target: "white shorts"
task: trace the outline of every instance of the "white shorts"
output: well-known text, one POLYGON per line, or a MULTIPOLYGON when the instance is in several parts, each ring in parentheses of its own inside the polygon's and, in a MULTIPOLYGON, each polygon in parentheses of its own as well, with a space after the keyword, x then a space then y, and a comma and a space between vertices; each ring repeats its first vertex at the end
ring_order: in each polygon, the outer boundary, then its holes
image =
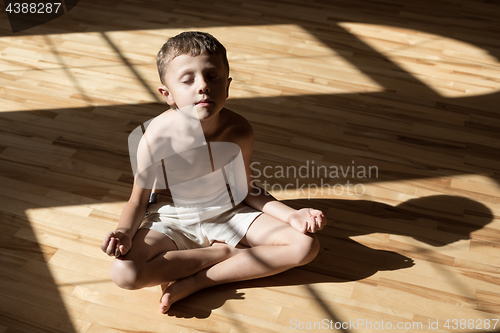
POLYGON ((147 214, 144 218, 140 228, 154 230, 164 234, 173 240, 179 250, 207 247, 216 241, 226 243, 232 246, 236 246, 245 235, 248 229, 252 223, 262 212, 241 203, 219 215, 204 220, 200 222, 192 219, 193 212, 191 208, 175 207, 171 196, 157 195, 157 203, 153 203, 149 205, 147 214))

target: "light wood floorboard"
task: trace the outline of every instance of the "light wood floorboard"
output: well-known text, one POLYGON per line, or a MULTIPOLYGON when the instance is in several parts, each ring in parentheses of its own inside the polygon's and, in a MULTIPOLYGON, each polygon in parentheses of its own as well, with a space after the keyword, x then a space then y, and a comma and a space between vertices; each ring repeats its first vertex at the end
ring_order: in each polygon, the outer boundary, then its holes
POLYGON ((500 6, 495 0, 331 1, 318 0, 184 1, 81 1, 70 12, 48 23, 13 34, 5 10, 0 17, 0 333, 29 332, 99 333, 104 332, 322 332, 335 330, 324 326, 337 324, 339 332, 500 332, 500 61, 500 6), (256 182, 293 207, 310 206, 324 210, 330 224, 318 233, 322 251, 311 264, 268 278, 215 287, 197 293, 175 304, 167 316, 158 314, 159 286, 131 292, 116 287, 108 276, 112 260, 98 248, 105 233, 114 229, 131 189, 132 177, 126 138, 133 129, 167 109, 157 91, 156 52, 168 38, 186 29, 212 32, 227 48, 233 81, 227 106, 247 118, 253 126, 256 138, 253 169, 256 182))

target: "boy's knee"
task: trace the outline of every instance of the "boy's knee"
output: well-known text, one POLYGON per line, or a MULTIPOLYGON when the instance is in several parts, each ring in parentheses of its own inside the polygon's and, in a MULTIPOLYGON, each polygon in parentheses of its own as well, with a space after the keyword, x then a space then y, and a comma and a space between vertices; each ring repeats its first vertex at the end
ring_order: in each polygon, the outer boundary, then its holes
POLYGON ((140 270, 138 269, 130 262, 118 259, 115 259, 112 265, 110 273, 111 277, 113 281, 118 287, 129 290, 134 290, 139 289, 143 287, 141 283, 140 274, 140 270))
POLYGON ((310 262, 316 257, 319 252, 320 248, 320 244, 318 239, 316 235, 312 234, 304 234, 296 244, 297 257, 297 261, 298 265, 304 265, 310 262))

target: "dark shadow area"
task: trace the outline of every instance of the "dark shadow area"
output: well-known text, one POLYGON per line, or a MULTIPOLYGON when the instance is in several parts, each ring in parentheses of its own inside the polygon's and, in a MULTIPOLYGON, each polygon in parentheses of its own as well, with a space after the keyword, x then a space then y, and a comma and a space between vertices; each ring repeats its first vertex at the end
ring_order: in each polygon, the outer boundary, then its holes
POLYGON ((181 318, 208 318, 212 312, 214 310, 221 307, 229 300, 245 300, 245 293, 237 290, 234 285, 230 284, 228 285, 222 285, 207 289, 202 290, 177 302, 171 307, 166 315, 181 318))
MULTIPOLYGON (((0 15, 0 36, 29 36, 79 32, 101 32, 153 29, 197 27, 297 24, 335 51, 384 88, 384 92, 325 95, 316 95, 229 100, 228 106, 247 117, 255 127, 256 141, 304 151, 303 163, 290 160, 290 165, 301 166, 308 161, 306 151, 325 155, 321 162, 345 166, 358 165, 379 167, 377 177, 340 177, 338 183, 354 180, 359 183, 412 180, 468 174, 484 174, 499 183, 500 175, 498 168, 500 157, 499 93, 463 98, 444 98, 417 78, 340 26, 338 22, 358 22, 410 29, 448 37, 473 45, 500 59, 500 6, 494 2, 466 0, 460 2, 420 0, 400 4, 389 1, 313 1, 306 4, 299 1, 253 1, 249 2, 211 1, 209 7, 196 1, 149 1, 146 7, 141 2, 116 0, 107 2, 82 1, 68 13, 46 24, 15 34, 11 33, 5 10, 0 15), (428 130, 421 134, 410 131, 415 124, 428 130), (454 117, 463 119, 463 123, 450 123, 446 121, 454 117), (292 137, 308 139, 294 143, 292 137)), ((474 236, 482 239, 499 238, 484 228, 492 219, 491 212, 479 203, 461 197, 440 196, 411 200, 395 207, 368 201, 331 200, 289 201, 292 206, 311 206, 323 209, 332 223, 319 234, 322 244, 321 254, 309 265, 269 278, 217 287, 196 294, 172 306, 173 316, 205 318, 228 299, 244 299, 235 289, 362 280, 382 270, 395 270, 410 267, 419 254, 375 249, 356 242, 351 237, 375 233, 409 236, 430 246, 441 246, 474 236), (187 302, 199 303, 199 311, 192 313, 185 309, 187 302)), ((78 195, 91 201, 110 202, 125 200, 131 188, 132 178, 126 137, 134 128, 165 110, 165 104, 147 104, 0 113, 0 174, 5 178, 78 195), (89 166, 121 173, 119 177, 93 171, 89 166), (56 150, 45 151, 40 142, 49 142, 56 150), (56 158, 71 162, 62 165, 56 158), (80 119, 86 119, 86 125, 80 126, 80 119)), ((0 193, 0 265, 1 306, 0 322, 11 329, 34 332, 74 332, 59 292, 46 264, 56 249, 39 245, 23 211, 43 206, 14 200, 0 193), (26 313, 30 303, 41 312, 26 313)), ((272 152, 257 149, 253 158, 263 167, 280 165, 284 158, 277 159, 272 152)), ((286 185, 291 178, 279 179, 273 176, 270 182, 286 185)), ((116 46, 112 46, 124 62, 133 68, 116 46)), ((320 179, 312 177, 305 182, 317 184, 320 179)), ((446 258, 436 257, 435 262, 446 263, 446 258)), ((420 253, 427 261, 430 253, 420 253)), ((139 81, 144 82, 134 70, 139 81)))
POLYGON ((0 325, 8 328, 6 332, 73 332, 73 326, 59 292, 54 282, 50 271, 46 263, 58 249, 38 244, 32 230, 28 219, 6 211, 4 197, 0 196, 2 209, 0 216, 0 325))
POLYGON ((282 202, 296 208, 309 204, 323 210, 327 207, 330 221, 328 228, 335 228, 335 233, 342 232, 343 236, 351 237, 376 233, 384 233, 411 237, 418 241, 434 247, 439 247, 451 244, 458 241, 471 239, 471 235, 476 239, 489 240, 498 239, 498 235, 492 234, 493 230, 482 231, 494 218, 493 214, 490 209, 483 204, 465 197, 444 195, 431 196, 412 199, 395 206, 373 201, 361 200, 287 200, 282 202))
MULTIPOLYGON (((390 271, 408 268, 414 265, 413 259, 419 259, 450 266, 454 265, 454 259, 433 251, 431 247, 441 247, 461 240, 476 239, 499 239, 493 230, 484 230, 485 226, 493 220, 492 212, 482 204, 464 197, 440 195, 413 199, 396 206, 362 200, 288 200, 283 202, 294 208, 311 207, 328 211, 329 224, 318 234, 321 244, 321 250, 317 258, 307 265, 287 271, 278 275, 256 280, 237 283, 206 290, 200 295, 195 294, 173 306, 169 316, 207 318, 212 310, 224 305, 224 297, 231 299, 245 298, 241 292, 248 288, 299 285, 309 285, 319 283, 337 283, 364 280, 380 271, 390 271), (351 237, 369 234, 381 234, 387 236, 374 241, 370 244, 373 248, 354 241, 351 237), (403 244, 389 239, 390 234, 411 237, 419 242, 410 250, 403 244), (190 307, 196 302, 197 310, 195 314, 190 307), (391 248, 391 251, 376 249, 376 247, 391 248)), ((320 304, 322 298, 315 298, 320 304)))
MULTIPOLYGON (((303 153, 303 160, 298 163, 297 156, 287 159, 284 153, 277 156, 265 151, 255 150, 254 155, 255 166, 257 179, 261 182, 267 180, 269 184, 282 183, 282 188, 300 178, 300 182, 321 184, 321 177, 326 185, 329 181, 346 185, 347 179, 354 183, 366 183, 442 177, 464 174, 483 174, 500 183, 497 158, 500 154, 500 150, 493 143, 499 139, 500 128, 495 125, 498 114, 487 110, 490 106, 477 97, 450 99, 442 104, 423 107, 421 114, 413 109, 423 101, 419 96, 401 96, 388 92, 384 93, 321 95, 271 98, 229 100, 227 105, 251 120, 256 136, 256 141, 303 153), (442 121, 433 118, 441 111, 452 117, 476 119, 484 119, 484 125, 468 122, 461 124, 446 123, 448 117, 444 116, 442 121), (297 170, 309 162, 309 175, 293 177, 293 171, 279 175, 279 168, 293 167, 297 170), (323 155, 322 159, 315 161, 307 157, 313 154, 323 155), (327 171, 317 169, 320 165, 327 165, 327 171), (416 127, 423 128, 422 132, 412 131, 416 127), (369 174, 370 166, 377 167, 369 174), (367 170, 364 175, 361 171, 361 166, 367 170), (265 175, 263 169, 270 166, 265 175), (316 173, 312 174, 312 168, 316 168, 316 173), (390 105, 397 102, 397 108, 390 105), (297 106, 291 109, 287 104, 297 106)), ((500 94, 484 97, 500 101, 500 94)))
MULTIPOLYGON (((260 0, 251 1, 244 6, 238 1, 211 1, 209 6, 202 6, 196 1, 148 1, 148 6, 141 6, 139 2, 114 0, 106 2, 88 1, 79 3, 66 14, 51 22, 31 29, 16 33, 15 36, 83 32, 101 32, 193 27, 192 22, 199 22, 198 27, 225 26, 242 26, 284 24, 297 24, 334 49, 341 50, 348 44, 331 31, 340 32, 346 40, 354 37, 338 26, 338 22, 357 22, 410 29, 453 38, 486 50, 495 57, 499 59, 500 51, 499 43, 496 37, 499 32, 498 21, 500 14, 500 5, 494 1, 466 0, 459 3, 442 0, 417 0, 410 3, 396 3, 392 1, 327 1, 309 1, 306 9, 301 1, 280 1, 272 2, 260 0)), ((6 19, 2 22, 0 36, 8 36, 13 35, 6 19)), ((354 54, 360 60, 364 54, 354 54)), ((374 56, 366 52, 364 56, 374 56)), ((2 16, 7 17, 4 10, 2 16)))
MULTIPOLYGON (((304 9, 301 2, 295 1, 271 3, 263 1, 254 1, 243 7, 237 2, 211 2, 209 8, 200 10, 195 2, 149 2, 146 9, 131 1, 91 2, 79 3, 72 11, 47 24, 16 34, 9 33, 5 27, 0 28, 0 36, 15 36, 81 32, 101 32, 113 49, 145 87, 144 81, 123 54, 106 36, 106 32, 123 30, 181 28, 196 21, 200 27, 287 24, 298 24, 384 88, 384 92, 325 95, 312 95, 228 100, 228 106, 250 119, 255 128, 257 141, 326 155, 321 162, 339 165, 375 166, 379 169, 376 177, 365 178, 353 177, 359 183, 428 178, 464 174, 482 174, 499 181, 498 167, 500 148, 494 142, 500 138, 500 129, 497 122, 500 93, 462 98, 446 98, 439 95, 420 80, 343 28, 340 22, 358 22, 411 29, 459 40, 484 50, 494 57, 500 59, 499 21, 500 7, 492 2, 462 1, 458 7, 448 1, 419 0, 409 4, 357 1, 347 3, 338 1, 313 1, 304 9), (416 126, 426 129, 425 134, 411 130, 416 126), (447 121, 455 116, 464 121, 460 123, 447 121), (293 142, 293 137, 306 140, 293 142), (121 24, 112 24, 114 18, 121 24)), ((140 110, 151 109, 136 125, 160 113, 165 107, 155 103, 138 105, 140 110)), ((280 163, 272 155, 264 151, 256 151, 254 157, 263 166, 280 163)), ((29 113, 49 119, 67 112, 63 110, 37 110, 29 113)), ((71 140, 54 128, 52 136, 57 135, 56 145, 75 147, 71 140)), ((97 142, 94 146, 84 143, 76 148, 97 155, 104 149, 97 142)), ((90 107, 68 110, 70 114, 89 114, 102 112, 90 107)), ((134 105, 102 107, 103 110, 133 112, 134 105)), ((10 122, 17 122, 14 115, 3 115, 10 122)), ((353 179, 349 173, 338 182, 353 179)), ((116 138, 123 138, 122 133, 117 133, 116 138)), ((136 120, 143 115, 139 110, 136 120)))
MULTIPOLYGON (((48 189, 76 195, 85 203, 113 202, 127 200, 131 187, 132 178, 127 143, 128 133, 140 123, 131 121, 111 136, 117 139, 105 139, 110 132, 105 127, 119 120, 106 114, 105 108, 101 109, 105 115, 92 114, 93 108, 80 109, 42 110, 31 112, 0 113, 0 172, 2 183, 0 198, 0 325, 7 327, 9 332, 52 332, 69 333, 75 331, 59 290, 60 282, 54 281, 47 263, 59 249, 38 243, 25 211, 50 207, 43 203, 50 198, 41 199, 48 189), (105 123, 104 127, 91 130, 76 119, 95 119, 96 124, 105 123), (30 193, 30 187, 34 197, 20 197, 18 193, 30 193), (111 176, 114 172, 123 173, 120 177, 111 176), (21 188, 17 188, 16 182, 20 182, 21 188)), ((123 106, 115 109, 120 115, 133 117, 141 113, 145 120, 164 110, 164 105, 149 105, 143 109, 139 106, 123 106)), ((78 202, 66 201, 63 196, 56 205, 72 205, 78 202)))

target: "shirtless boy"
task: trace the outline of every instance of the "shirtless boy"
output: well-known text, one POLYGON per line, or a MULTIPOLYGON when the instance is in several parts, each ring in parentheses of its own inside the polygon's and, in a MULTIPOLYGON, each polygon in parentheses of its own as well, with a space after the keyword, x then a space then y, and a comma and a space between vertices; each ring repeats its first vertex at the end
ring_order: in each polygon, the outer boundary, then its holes
MULTIPOLYGON (((163 294, 160 300, 160 311, 165 314, 173 303, 201 289, 220 284, 269 276, 313 261, 319 250, 319 243, 314 233, 324 227, 327 220, 321 211, 310 208, 295 210, 276 200, 267 193, 252 188, 250 167, 254 138, 252 127, 245 118, 224 107, 231 81, 225 48, 211 35, 199 32, 186 32, 168 40, 158 54, 157 62, 162 84, 159 91, 171 108, 151 122, 148 129, 176 122, 169 130, 160 130, 163 140, 155 140, 156 144, 165 143, 175 152, 187 151, 198 138, 188 137, 196 131, 196 126, 187 126, 185 131, 178 126, 185 119, 190 125, 195 117, 204 142, 195 149, 211 153, 207 163, 214 171, 213 150, 217 144, 226 143, 238 148, 244 176, 243 184, 245 196, 238 200, 233 188, 232 207, 217 215, 193 221, 191 208, 179 207, 183 191, 172 190, 190 182, 189 172, 202 174, 203 163, 192 158, 191 154, 162 159, 159 169, 143 167, 144 173, 137 170, 131 195, 123 210, 116 230, 107 234, 100 248, 108 255, 116 257, 111 268, 111 277, 118 286, 129 290, 158 285, 162 286, 163 294), (175 165, 185 171, 178 176, 167 176, 168 172, 175 173, 175 165), (158 202, 149 203, 152 191, 158 202), (186 109, 194 112, 194 116, 181 113, 186 109), (152 169, 156 182, 150 182, 152 169)), ((138 150, 151 152, 153 143, 143 135, 138 150)), ((210 179, 198 186, 211 194, 215 194, 210 179)), ((138 165, 142 154, 138 152, 138 165)), ((203 209, 211 207, 204 203, 203 209)))

